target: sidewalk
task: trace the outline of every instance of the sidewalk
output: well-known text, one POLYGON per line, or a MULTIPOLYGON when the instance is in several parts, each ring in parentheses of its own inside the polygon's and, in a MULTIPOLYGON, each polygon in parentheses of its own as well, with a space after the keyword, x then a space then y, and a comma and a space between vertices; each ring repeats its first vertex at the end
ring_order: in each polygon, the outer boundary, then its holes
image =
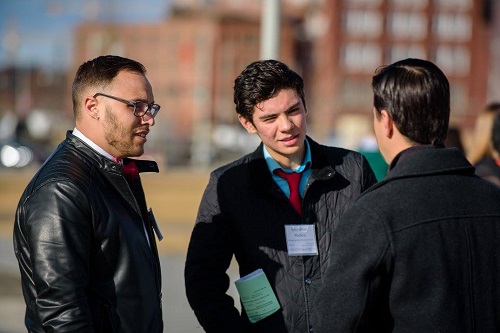
MULTIPOLYGON (((204 332, 198 323, 187 301, 185 294, 183 274, 184 268, 185 257, 182 255, 163 252, 161 256, 163 292, 163 315, 165 327, 164 332, 189 333, 204 332)), ((11 240, 1 236, 0 241, 0 333, 25 333, 26 329, 23 322, 25 305, 22 297, 17 262, 14 256, 11 240)), ((236 290, 234 286, 234 282, 237 278, 237 272, 233 265, 229 272, 232 283, 229 293, 234 297, 236 290)))
POLYGON ((14 254, 11 238, 6 238, 3 234, 0 240, 0 333, 17 333, 26 332, 23 322, 24 308, 24 302, 22 296, 19 274, 20 274, 14 254))

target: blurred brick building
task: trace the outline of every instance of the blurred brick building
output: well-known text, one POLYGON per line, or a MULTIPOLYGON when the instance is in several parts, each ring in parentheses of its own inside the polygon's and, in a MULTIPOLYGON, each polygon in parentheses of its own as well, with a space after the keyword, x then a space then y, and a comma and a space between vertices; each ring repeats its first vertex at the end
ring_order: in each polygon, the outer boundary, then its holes
MULTIPOLYGON (((419 57, 431 60, 441 67, 450 79, 452 94, 452 124, 466 131, 474 124, 476 115, 489 100, 500 98, 500 6, 496 0, 281 0, 280 58, 305 78, 310 133, 319 141, 327 141, 341 130, 345 132, 368 131, 372 105, 371 78, 376 68, 406 57, 419 57)), ((161 23, 132 24, 91 21, 81 23, 74 33, 74 49, 66 83, 61 85, 59 77, 51 87, 37 86, 40 81, 34 71, 27 80, 31 83, 30 96, 24 97, 24 92, 13 90, 14 98, 9 90, 0 89, 0 96, 4 109, 16 110, 23 102, 36 109, 42 102, 55 110, 65 109, 71 119, 71 97, 68 88, 78 65, 88 59, 104 54, 117 54, 137 59, 146 66, 155 94, 155 100, 162 106, 155 129, 150 133, 148 147, 167 158, 167 164, 205 164, 224 156, 216 155, 223 151, 241 155, 242 146, 255 146, 252 142, 237 123, 232 93, 234 79, 247 64, 260 57, 261 1, 225 0, 171 0, 171 8, 161 23)), ((2 75, 0 87, 10 87, 12 75, 8 68, 2 75)))
POLYGON ((314 37, 314 63, 312 99, 315 115, 323 120, 315 122, 315 128, 319 135, 328 135, 334 122, 343 115, 362 114, 371 114, 372 101, 371 88, 371 77, 377 67, 410 57, 424 58, 435 62, 448 76, 451 88, 452 110, 451 123, 466 128, 472 126, 477 112, 481 111, 486 101, 488 88, 488 75, 490 67, 490 28, 492 8, 490 1, 476 0, 345 0, 341 1, 324 1, 316 14, 315 20, 320 21, 322 27, 314 37))
MULTIPOLYGON (((140 61, 148 69, 148 76, 153 85, 156 102, 162 106, 154 131, 150 132, 148 146, 167 155, 168 164, 184 164, 194 157, 199 159, 198 163, 207 164, 214 158, 214 154, 211 136, 216 125, 234 125, 236 121, 232 93, 234 80, 247 64, 259 58, 260 20, 260 7, 258 2, 218 2, 202 5, 195 1, 179 1, 173 3, 172 12, 164 22, 153 24, 130 25, 89 22, 80 25, 75 34, 75 56, 71 72, 75 72, 78 65, 88 59, 104 54, 120 54, 140 61)), ((296 38, 293 33, 300 21, 291 14, 282 20, 280 58, 290 64, 297 65, 295 53, 296 38)))

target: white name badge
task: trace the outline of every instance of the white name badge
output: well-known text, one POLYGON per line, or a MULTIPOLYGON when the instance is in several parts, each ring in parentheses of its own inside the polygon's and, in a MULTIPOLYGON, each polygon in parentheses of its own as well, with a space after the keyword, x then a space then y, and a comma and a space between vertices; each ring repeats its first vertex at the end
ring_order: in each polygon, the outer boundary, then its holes
POLYGON ((297 224, 299 225, 285 225, 285 232, 287 245, 288 255, 293 256, 318 255, 318 251, 315 233, 315 226, 313 225, 297 224))

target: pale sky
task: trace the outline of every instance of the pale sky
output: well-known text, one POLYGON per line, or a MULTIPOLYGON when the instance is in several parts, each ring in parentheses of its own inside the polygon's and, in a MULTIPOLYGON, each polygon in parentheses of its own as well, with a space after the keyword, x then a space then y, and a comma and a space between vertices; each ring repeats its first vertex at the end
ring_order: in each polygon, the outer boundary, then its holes
POLYGON ((68 63, 72 48, 72 42, 71 38, 73 29, 78 22, 87 19, 129 22, 151 22, 163 20, 168 12, 168 0, 30 0, 0 0, 0 68, 14 64, 24 66, 30 65, 48 68, 64 68, 68 63))

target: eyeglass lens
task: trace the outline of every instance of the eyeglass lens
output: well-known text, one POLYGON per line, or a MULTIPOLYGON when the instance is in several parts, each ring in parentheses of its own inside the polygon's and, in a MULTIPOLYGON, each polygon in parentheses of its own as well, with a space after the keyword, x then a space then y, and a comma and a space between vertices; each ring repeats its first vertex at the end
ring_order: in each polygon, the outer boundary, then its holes
POLYGON ((159 110, 159 105, 155 104, 148 104, 144 102, 137 102, 136 104, 136 108, 135 112, 136 116, 141 117, 145 115, 148 111, 150 111, 152 116, 155 117, 159 110))

